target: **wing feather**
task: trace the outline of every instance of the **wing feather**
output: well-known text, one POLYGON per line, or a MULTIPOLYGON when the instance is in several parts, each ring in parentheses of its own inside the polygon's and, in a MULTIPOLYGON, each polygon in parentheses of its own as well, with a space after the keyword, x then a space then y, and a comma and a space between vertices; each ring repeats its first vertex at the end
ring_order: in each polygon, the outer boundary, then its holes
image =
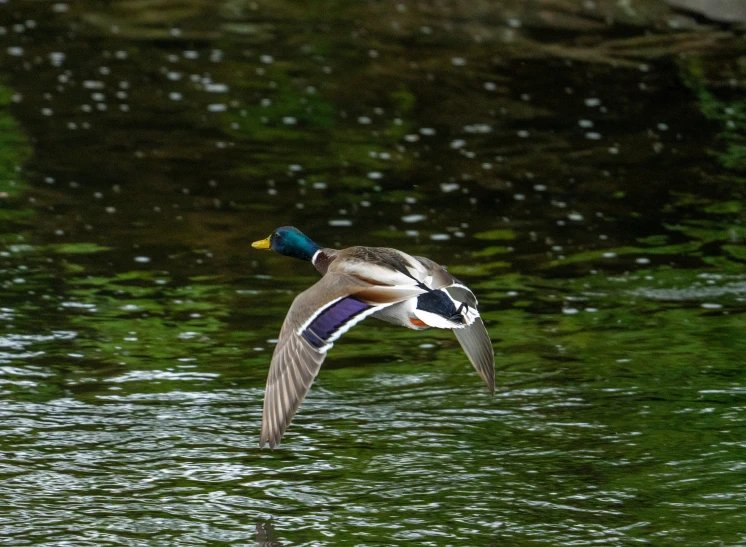
POLYGON ((494 394, 495 387, 494 353, 491 341, 488 334, 481 317, 477 317, 472 324, 464 328, 454 330, 456 337, 470 361, 489 389, 491 394, 494 394))
POLYGON ((452 275, 441 265, 426 257, 416 256, 415 258, 424 266, 432 278, 428 286, 431 289, 438 289, 448 287, 454 285, 461 285, 460 281, 452 275))

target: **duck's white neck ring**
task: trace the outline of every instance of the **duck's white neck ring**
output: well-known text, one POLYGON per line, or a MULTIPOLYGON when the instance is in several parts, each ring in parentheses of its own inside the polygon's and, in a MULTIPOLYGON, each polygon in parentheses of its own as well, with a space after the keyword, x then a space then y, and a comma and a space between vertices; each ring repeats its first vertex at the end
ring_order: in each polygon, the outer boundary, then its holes
POLYGON ((315 266, 316 260, 318 256, 321 251, 321 249, 318 249, 313 255, 311 259, 312 264, 315 266))

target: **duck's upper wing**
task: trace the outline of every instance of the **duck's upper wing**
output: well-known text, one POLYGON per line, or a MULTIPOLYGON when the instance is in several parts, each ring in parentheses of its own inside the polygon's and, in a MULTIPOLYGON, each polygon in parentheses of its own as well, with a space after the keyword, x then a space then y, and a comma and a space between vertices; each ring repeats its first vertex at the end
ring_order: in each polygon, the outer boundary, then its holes
POLYGON ((265 393, 260 441, 260 447, 268 443, 271 448, 277 445, 311 386, 328 351, 336 340, 361 320, 378 310, 426 291, 412 286, 401 286, 377 285, 374 280, 366 280, 344 273, 330 272, 314 285, 296 297, 284 321, 271 363, 265 393))

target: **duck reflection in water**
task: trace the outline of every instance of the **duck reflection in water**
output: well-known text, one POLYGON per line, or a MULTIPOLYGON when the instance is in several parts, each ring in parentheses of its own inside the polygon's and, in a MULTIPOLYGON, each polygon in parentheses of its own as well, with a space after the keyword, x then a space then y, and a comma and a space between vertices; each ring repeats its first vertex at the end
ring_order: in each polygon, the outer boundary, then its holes
POLYGON ((272 522, 271 520, 264 523, 258 523, 256 527, 256 543, 257 547, 283 547, 283 544, 278 541, 277 540, 272 522))

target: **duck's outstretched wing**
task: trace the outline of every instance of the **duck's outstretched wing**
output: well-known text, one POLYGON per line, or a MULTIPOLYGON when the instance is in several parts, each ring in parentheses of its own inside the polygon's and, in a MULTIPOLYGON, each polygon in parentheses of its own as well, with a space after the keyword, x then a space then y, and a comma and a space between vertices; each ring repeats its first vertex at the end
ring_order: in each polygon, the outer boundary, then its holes
POLYGON ((481 317, 477 317, 471 325, 460 329, 453 329, 456 337, 470 361, 493 395, 495 391, 495 380, 494 353, 491 341, 488 334, 481 317))
POLYGON ((423 289, 408 287, 379 286, 351 275, 336 273, 329 273, 313 286, 296 297, 285 319, 273 354, 266 386, 260 440, 261 447, 268 443, 271 448, 278 444, 301 403, 307 394, 319 370, 327 352, 338 338, 363 319, 378 310, 421 293, 423 289))

